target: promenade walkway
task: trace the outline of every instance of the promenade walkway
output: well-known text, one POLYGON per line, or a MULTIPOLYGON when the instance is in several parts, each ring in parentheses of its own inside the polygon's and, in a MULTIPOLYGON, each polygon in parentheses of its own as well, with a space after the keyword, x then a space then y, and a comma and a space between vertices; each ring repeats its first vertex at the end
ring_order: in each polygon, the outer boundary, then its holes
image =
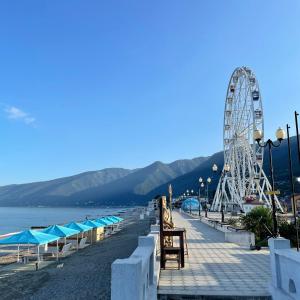
POLYGON ((269 294, 268 289, 269 282, 271 278, 269 254, 268 250, 253 251, 245 249, 236 244, 225 242, 224 233, 212 228, 196 219, 174 211, 173 218, 176 227, 185 227, 187 231, 187 239, 189 254, 186 258, 186 264, 184 269, 176 270, 177 265, 172 265, 174 262, 167 262, 166 270, 161 270, 158 292, 161 299, 169 299, 161 295, 172 295, 171 299, 180 299, 180 296, 218 296, 225 300, 222 296, 242 296, 255 297, 260 296, 260 299, 268 299, 269 294))

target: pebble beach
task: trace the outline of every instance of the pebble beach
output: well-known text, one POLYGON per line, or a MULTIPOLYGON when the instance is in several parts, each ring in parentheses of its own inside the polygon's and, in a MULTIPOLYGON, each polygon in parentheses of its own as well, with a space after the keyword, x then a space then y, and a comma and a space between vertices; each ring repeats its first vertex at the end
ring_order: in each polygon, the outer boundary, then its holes
POLYGON ((149 219, 139 220, 139 214, 132 214, 122 230, 107 238, 101 241, 60 260, 59 262, 37 271, 25 271, 8 274, 0 279, 0 290, 1 300, 8 299, 44 300, 55 299, 110 299, 111 264, 115 259, 129 257, 137 246, 139 236, 148 234, 150 227, 150 223, 149 219))

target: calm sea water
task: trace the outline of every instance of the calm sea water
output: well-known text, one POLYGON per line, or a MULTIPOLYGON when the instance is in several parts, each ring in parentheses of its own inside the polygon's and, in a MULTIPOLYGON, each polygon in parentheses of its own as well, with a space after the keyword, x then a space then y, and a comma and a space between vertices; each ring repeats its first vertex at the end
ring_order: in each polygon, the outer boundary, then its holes
POLYGON ((87 217, 89 218, 102 216, 117 213, 125 208, 42 208, 20 207, 0 207, 0 234, 3 234, 28 229, 32 226, 44 226, 56 224, 60 224, 67 223, 73 221, 79 221, 84 219, 87 217))

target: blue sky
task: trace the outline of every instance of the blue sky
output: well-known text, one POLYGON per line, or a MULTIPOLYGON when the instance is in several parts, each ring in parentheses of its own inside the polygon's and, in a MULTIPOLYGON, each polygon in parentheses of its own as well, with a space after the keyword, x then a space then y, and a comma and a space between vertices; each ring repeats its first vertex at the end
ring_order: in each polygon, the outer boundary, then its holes
POLYGON ((0 2, 0 120, 1 136, 0 159, 0 185, 49 179, 112 166, 129 168, 142 167, 156 160, 168 162, 178 159, 212 154, 222 149, 223 119, 224 102, 228 80, 235 67, 246 65, 255 71, 261 87, 265 117, 265 135, 272 138, 276 129, 293 120, 293 110, 300 110, 300 1, 176 1, 98 1, 45 1, 7 1, 0 2))

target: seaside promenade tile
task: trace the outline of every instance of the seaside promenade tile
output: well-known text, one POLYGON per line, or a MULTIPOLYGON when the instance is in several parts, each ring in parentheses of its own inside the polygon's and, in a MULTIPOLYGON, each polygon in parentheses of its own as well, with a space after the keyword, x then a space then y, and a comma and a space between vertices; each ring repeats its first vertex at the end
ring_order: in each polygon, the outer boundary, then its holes
POLYGON ((158 294, 195 295, 214 295, 218 296, 227 295, 238 296, 242 295, 246 296, 270 296, 268 288, 271 277, 269 254, 268 250, 253 251, 245 249, 236 244, 225 242, 225 238, 224 233, 216 230, 201 222, 197 219, 192 218, 187 215, 174 211, 173 218, 176 227, 186 227, 189 255, 185 257, 185 268, 177 270, 177 264, 173 262, 167 262, 167 270, 161 270, 159 283, 158 294))

